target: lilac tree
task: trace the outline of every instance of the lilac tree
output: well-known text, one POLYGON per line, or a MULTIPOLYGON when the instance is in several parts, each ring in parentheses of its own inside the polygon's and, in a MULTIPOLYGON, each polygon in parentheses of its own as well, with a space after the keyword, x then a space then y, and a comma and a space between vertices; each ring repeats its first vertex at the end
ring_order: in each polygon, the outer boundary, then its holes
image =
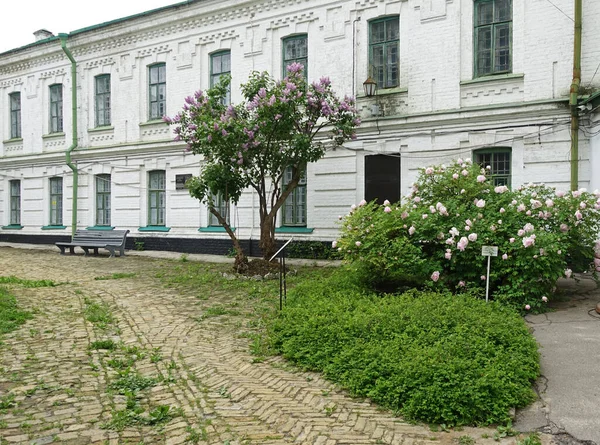
POLYGON ((191 194, 206 204, 232 239, 236 253, 236 267, 240 270, 248 262, 227 219, 227 215, 223 215, 214 201, 214 196, 220 195, 228 202, 237 204, 244 189, 250 187, 258 194, 260 225, 260 247, 266 260, 276 251, 275 230, 277 213, 305 173, 307 164, 323 157, 328 146, 338 145, 355 136, 354 130, 360 123, 352 97, 341 99, 333 92, 329 78, 325 77, 307 86, 301 64, 291 64, 287 70, 287 76, 278 82, 265 72, 254 72, 241 88, 244 100, 238 105, 225 105, 225 98, 230 80, 226 78, 218 85, 205 92, 199 91, 186 99, 183 109, 175 117, 164 119, 175 126, 176 140, 186 141, 190 151, 203 156, 204 163, 200 174, 188 183, 191 194), (293 172, 292 179, 283 186, 283 175, 290 166, 293 172))

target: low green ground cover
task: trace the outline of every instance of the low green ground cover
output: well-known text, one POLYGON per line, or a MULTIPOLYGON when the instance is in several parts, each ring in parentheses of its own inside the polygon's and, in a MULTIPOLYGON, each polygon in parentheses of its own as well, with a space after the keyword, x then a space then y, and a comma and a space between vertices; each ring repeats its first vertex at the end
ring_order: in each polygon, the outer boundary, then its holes
POLYGON ((506 423, 510 408, 525 406, 535 399, 530 383, 539 375, 539 359, 536 343, 522 319, 516 312, 497 303, 488 304, 469 295, 411 291, 398 295, 381 295, 368 290, 355 280, 348 269, 343 269, 329 279, 304 281, 289 293, 287 306, 280 316, 271 320, 269 328, 270 343, 275 352, 308 369, 323 372, 326 377, 349 389, 354 395, 366 397, 411 419, 449 425, 506 423))
POLYGON ((16 298, 4 287, 0 286, 0 335, 13 331, 32 317, 31 313, 23 310, 18 307, 16 298))

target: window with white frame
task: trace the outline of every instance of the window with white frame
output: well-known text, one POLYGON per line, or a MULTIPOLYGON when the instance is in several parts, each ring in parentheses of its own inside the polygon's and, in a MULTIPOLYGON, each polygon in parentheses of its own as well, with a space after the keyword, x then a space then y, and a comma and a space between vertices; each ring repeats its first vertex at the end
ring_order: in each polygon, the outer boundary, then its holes
POLYGON ((369 21, 369 51, 370 75, 377 84, 378 88, 382 89, 396 87, 399 85, 399 16, 392 16, 369 21))
POLYGON ((512 0, 475 0, 474 9, 474 76, 478 77, 495 74, 510 73, 512 69, 512 0))
POLYGON ((96 226, 111 226, 111 174, 101 174, 96 176, 96 226))
POLYGON ((95 77, 95 127, 111 126, 111 78, 109 74, 104 74, 95 77))
POLYGON ((60 177, 54 177, 49 179, 50 191, 50 217, 49 226, 63 226, 63 179, 60 177))
POLYGON ((148 226, 164 226, 166 222, 166 175, 164 170, 158 170, 149 172, 148 183, 148 226))

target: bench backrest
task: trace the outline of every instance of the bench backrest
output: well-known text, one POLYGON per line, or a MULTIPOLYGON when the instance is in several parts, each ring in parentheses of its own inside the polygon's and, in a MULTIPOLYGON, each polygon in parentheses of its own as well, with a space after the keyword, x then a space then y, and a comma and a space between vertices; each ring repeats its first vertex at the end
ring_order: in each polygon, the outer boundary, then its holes
POLYGON ((91 242, 94 243, 102 243, 119 245, 124 244, 126 236, 129 230, 112 230, 108 231, 88 230, 77 230, 72 238, 72 242, 87 243, 91 242))

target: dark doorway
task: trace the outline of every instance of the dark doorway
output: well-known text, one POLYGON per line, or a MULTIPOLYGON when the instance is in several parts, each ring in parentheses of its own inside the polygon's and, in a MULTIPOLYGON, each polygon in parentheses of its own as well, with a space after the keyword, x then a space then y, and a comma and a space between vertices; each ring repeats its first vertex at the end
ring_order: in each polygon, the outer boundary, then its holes
POLYGON ((376 199, 379 204, 383 204, 386 199, 393 203, 400 201, 400 157, 391 155, 371 155, 365 157, 365 200, 369 202, 376 199))

